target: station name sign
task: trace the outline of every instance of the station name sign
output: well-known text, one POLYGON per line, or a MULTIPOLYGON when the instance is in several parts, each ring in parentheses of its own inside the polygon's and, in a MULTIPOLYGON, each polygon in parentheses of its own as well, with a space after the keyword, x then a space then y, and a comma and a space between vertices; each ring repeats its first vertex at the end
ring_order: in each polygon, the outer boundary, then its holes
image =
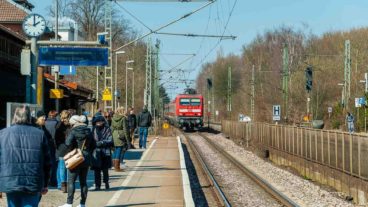
POLYGON ((108 48, 93 48, 71 47, 39 47, 39 56, 38 60, 40 66, 65 65, 82 66, 104 66, 108 65, 108 48))

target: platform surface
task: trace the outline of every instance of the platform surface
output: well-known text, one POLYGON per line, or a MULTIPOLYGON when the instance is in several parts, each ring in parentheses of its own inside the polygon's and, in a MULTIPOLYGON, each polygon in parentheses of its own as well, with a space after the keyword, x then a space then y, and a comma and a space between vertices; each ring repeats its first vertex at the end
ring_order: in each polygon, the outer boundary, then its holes
MULTIPOLYGON (((87 182, 89 189, 86 205, 88 207, 94 207, 109 206, 111 207, 132 206, 136 207, 141 206, 166 206, 168 207, 185 206, 183 184, 180 163, 180 157, 178 145, 178 141, 176 137, 158 137, 158 139, 150 136, 147 144, 148 150, 139 149, 129 150, 126 155, 125 164, 127 167, 125 172, 117 172, 109 169, 110 185, 110 190, 104 190, 104 184, 101 185, 102 191, 93 191, 94 187, 94 176, 93 171, 89 171, 87 182)), ((51 188, 47 194, 41 200, 40 207, 56 207, 65 203, 67 194, 65 194, 56 189, 51 188)), ((76 184, 77 188, 75 194, 73 206, 79 205, 80 196, 79 181, 77 180, 76 184)), ((0 206, 6 206, 6 196, 4 195, 2 199, 0 197, 0 206)), ((136 142, 136 148, 138 143, 136 142)))

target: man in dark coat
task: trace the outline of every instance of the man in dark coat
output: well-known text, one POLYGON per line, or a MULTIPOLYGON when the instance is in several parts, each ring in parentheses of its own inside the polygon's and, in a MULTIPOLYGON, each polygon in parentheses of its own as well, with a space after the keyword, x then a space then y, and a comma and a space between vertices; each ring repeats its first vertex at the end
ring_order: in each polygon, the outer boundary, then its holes
POLYGON ((51 110, 48 114, 48 116, 45 122, 46 135, 49 143, 49 147, 51 159, 51 165, 52 163, 51 172, 50 182, 49 184, 50 186, 55 187, 57 186, 56 172, 57 172, 58 159, 56 156, 55 136, 56 128, 58 122, 56 119, 57 114, 58 114, 55 110, 51 110))
POLYGON ((138 118, 139 136, 139 147, 142 148, 146 149, 146 145, 148 132, 148 128, 151 126, 152 122, 152 117, 146 106, 142 109, 144 110, 139 114, 138 118))
POLYGON ((113 145, 112 135, 111 130, 106 122, 105 118, 102 116, 98 116, 94 119, 95 123, 93 123, 94 127, 92 132, 94 139, 96 143, 96 148, 93 153, 92 166, 93 171, 94 169, 95 181, 95 190, 100 190, 101 184, 101 171, 103 175, 103 181, 105 184, 105 188, 109 190, 109 177, 108 170, 112 165, 111 157, 112 153, 111 152, 111 148, 113 145))
POLYGON ((137 126, 137 122, 136 118, 137 119, 135 114, 134 113, 134 108, 129 108, 128 114, 129 112, 128 119, 128 123, 130 135, 129 138, 130 147, 133 149, 135 149, 134 144, 134 132, 137 126))
POLYGON ((31 113, 29 107, 24 105, 24 106, 16 108, 13 120, 13 125, 0 131, 0 192, 5 192, 7 195, 8 206, 30 206, 34 207, 38 206, 42 194, 46 194, 49 177, 50 167, 51 165, 47 139, 43 131, 31 125, 31 113))

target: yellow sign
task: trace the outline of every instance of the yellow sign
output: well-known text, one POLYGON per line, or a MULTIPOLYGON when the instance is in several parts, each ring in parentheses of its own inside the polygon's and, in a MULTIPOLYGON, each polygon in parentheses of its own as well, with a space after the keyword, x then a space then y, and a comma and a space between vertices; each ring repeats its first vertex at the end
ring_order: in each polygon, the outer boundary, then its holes
POLYGON ((50 98, 55 99, 62 99, 64 97, 64 93, 63 89, 50 89, 50 98))
POLYGON ((168 129, 169 128, 169 124, 168 123, 164 123, 162 127, 164 128, 162 129, 168 129))
POLYGON ((102 100, 105 101, 111 101, 112 99, 112 95, 109 89, 107 87, 103 92, 102 96, 102 100))

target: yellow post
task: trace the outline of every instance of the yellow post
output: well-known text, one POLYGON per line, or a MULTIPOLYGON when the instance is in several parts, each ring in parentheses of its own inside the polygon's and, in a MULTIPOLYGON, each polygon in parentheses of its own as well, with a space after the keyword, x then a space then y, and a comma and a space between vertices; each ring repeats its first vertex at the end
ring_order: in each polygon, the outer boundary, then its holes
POLYGON ((43 110, 43 67, 37 67, 37 97, 37 103, 43 110))

